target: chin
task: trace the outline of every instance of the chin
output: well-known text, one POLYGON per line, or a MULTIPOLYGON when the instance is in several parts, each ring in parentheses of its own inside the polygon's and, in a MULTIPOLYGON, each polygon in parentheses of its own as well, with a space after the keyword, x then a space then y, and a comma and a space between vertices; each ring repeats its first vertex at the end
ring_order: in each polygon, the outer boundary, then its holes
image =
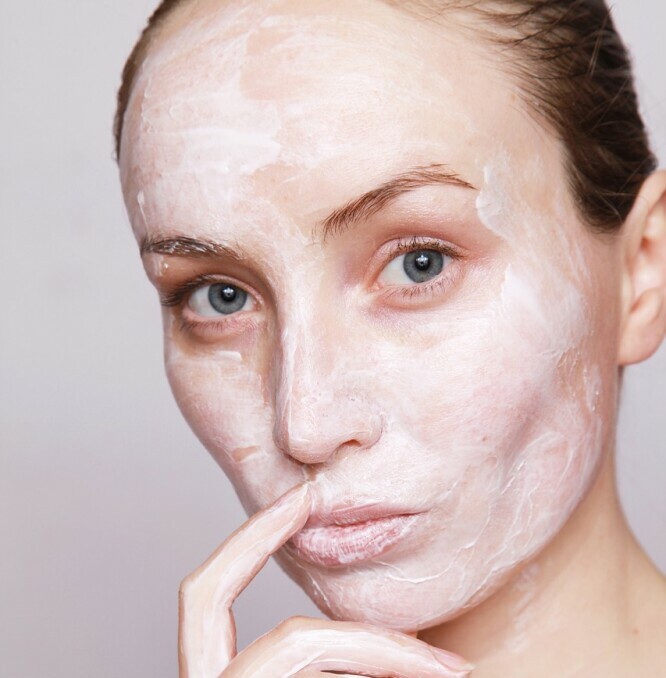
POLYGON ((397 566, 386 563, 367 563, 357 566, 321 569, 303 565, 283 549, 275 555, 279 565, 286 573, 308 596, 323 614, 333 620, 361 622, 404 632, 413 632, 432 627, 458 617, 485 600, 498 590, 520 569, 520 565, 501 573, 472 567, 469 577, 456 576, 449 570, 431 576, 413 577, 401 573, 397 566))

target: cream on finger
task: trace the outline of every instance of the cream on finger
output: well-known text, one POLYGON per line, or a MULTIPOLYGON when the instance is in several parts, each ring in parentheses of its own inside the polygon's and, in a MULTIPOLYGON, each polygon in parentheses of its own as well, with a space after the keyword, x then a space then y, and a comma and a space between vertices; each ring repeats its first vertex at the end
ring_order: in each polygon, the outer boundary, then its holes
POLYGON ((236 632, 231 607, 238 596, 263 567, 271 555, 307 521, 311 508, 311 496, 308 484, 304 483, 285 493, 274 503, 256 514, 240 527, 194 572, 184 580, 180 590, 179 623, 179 661, 181 678, 217 678, 236 654, 236 632))
POLYGON ((339 622, 303 617, 292 617, 259 638, 238 654, 224 674, 224 678, 258 678, 295 676, 304 671, 332 671, 384 678, 405 678, 417 675, 426 678, 461 678, 468 675, 474 667, 458 655, 438 650, 408 635, 396 631, 353 622, 339 622))

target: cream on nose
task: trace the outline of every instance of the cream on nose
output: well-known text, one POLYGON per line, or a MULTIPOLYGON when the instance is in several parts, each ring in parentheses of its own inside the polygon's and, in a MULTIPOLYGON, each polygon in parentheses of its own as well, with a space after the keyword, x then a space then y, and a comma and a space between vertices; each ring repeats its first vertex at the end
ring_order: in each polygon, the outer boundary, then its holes
POLYGON ((315 284, 305 291, 301 285, 296 286, 293 294, 287 295, 282 315, 280 339, 272 366, 273 403, 275 416, 273 436, 276 447, 285 454, 304 464, 321 464, 330 461, 339 449, 359 451, 373 446, 382 435, 382 417, 373 400, 373 379, 368 370, 367 340, 363 340, 362 329, 344 304, 336 306, 337 298, 331 298, 330 292, 315 284))
POLYGON ((382 429, 381 418, 375 413, 371 412, 368 403, 356 397, 343 394, 335 395, 321 392, 300 397, 293 395, 283 403, 283 410, 277 418, 274 434, 276 446, 285 454, 304 464, 318 464, 329 462, 338 450, 353 448, 360 450, 372 447, 380 438, 382 429))

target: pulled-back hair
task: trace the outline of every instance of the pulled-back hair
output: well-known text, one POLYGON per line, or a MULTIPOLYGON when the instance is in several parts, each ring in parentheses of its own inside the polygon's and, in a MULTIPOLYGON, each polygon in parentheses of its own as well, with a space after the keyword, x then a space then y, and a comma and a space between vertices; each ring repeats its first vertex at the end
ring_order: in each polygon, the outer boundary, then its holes
MULTIPOLYGON (((570 188, 583 221, 597 232, 616 233, 625 221, 643 182, 657 167, 639 110, 628 52, 616 29, 605 0, 427 0, 413 1, 381 0, 386 3, 422 16, 436 19, 448 12, 479 19, 470 27, 499 50, 503 69, 515 78, 526 105, 538 115, 562 142, 570 188)), ((124 117, 134 82, 159 27, 175 7, 186 4, 187 0, 163 0, 150 18, 124 67, 114 126, 116 154, 119 158, 124 117)))

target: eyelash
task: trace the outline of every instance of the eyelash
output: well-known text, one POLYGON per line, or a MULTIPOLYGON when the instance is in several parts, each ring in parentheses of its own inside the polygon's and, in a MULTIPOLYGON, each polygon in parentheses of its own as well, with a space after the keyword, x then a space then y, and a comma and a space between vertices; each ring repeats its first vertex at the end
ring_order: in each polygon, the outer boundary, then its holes
POLYGON ((211 319, 204 322, 188 320, 181 314, 178 319, 179 331, 188 337, 192 336, 209 335, 213 340, 223 332, 228 332, 230 328, 238 324, 242 324, 245 329, 256 326, 256 321, 252 320, 236 318, 239 314, 235 313, 226 318, 222 318, 218 320, 211 319))
MULTIPOLYGON (((451 285, 454 281, 451 274, 446 272, 452 265, 450 261, 438 276, 427 282, 403 286, 396 286, 380 292, 386 299, 393 299, 397 297, 410 301, 417 297, 421 298, 434 296, 436 292, 451 285)), ((461 259, 462 255, 458 250, 437 240, 424 237, 415 236, 407 241, 400 241, 389 245, 384 256, 382 268, 399 255, 404 254, 417 250, 429 250, 438 252, 454 261, 461 259)), ((169 292, 160 295, 160 302, 163 307, 174 308, 181 306, 194 291, 202 286, 227 282, 236 286, 236 282, 222 279, 218 276, 211 274, 202 274, 178 286, 169 292)), ((195 321, 188 320, 180 313, 179 320, 181 330, 189 334, 203 325, 215 332, 224 328, 228 328, 230 323, 235 323, 235 313, 219 320, 195 321)))
POLYGON ((171 308, 180 306, 187 297, 198 288, 206 284, 217 284, 229 281, 220 280, 218 276, 207 274, 196 276, 196 277, 176 287, 169 292, 165 294, 160 295, 160 301, 162 306, 171 308))

